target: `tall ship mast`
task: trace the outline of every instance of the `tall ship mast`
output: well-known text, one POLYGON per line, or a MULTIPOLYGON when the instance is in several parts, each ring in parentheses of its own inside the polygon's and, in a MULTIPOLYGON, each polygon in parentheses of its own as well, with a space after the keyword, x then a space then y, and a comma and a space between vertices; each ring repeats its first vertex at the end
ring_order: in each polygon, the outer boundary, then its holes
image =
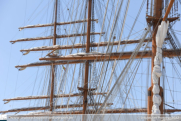
POLYGON ((39 62, 35 62, 23 65, 14 66, 20 71, 33 67, 47 67, 46 71, 44 84, 40 83, 38 88, 47 93, 40 93, 43 95, 34 95, 22 97, 7 98, 3 100, 6 105, 14 101, 41 101, 43 104, 30 107, 19 107, 19 108, 0 111, 1 114, 12 113, 18 114, 24 112, 31 112, 31 114, 24 116, 35 116, 42 115, 46 116, 70 114, 138 114, 168 114, 181 112, 181 108, 179 102, 174 102, 173 93, 178 92, 173 90, 179 87, 176 85, 171 91, 170 84, 180 80, 181 56, 181 49, 180 42, 175 32, 174 26, 180 18, 180 14, 178 11, 178 7, 181 3, 179 0, 143 0, 138 11, 136 13, 136 17, 130 23, 127 19, 129 15, 131 0, 108 0, 104 1, 88 0, 83 1, 75 0, 71 2, 66 2, 64 7, 61 0, 53 0, 53 19, 52 23, 23 26, 19 28, 20 32, 26 29, 34 29, 51 28, 51 36, 25 38, 9 41, 13 44, 44 41, 49 41, 49 46, 34 47, 29 49, 20 49, 24 56, 32 52, 42 52, 42 56, 39 58, 39 62), (145 28, 140 28, 138 32, 134 30, 138 21, 141 11, 146 11, 145 28), (168 80, 167 73, 171 70, 165 66, 169 60, 171 62, 177 77, 176 81, 171 82, 173 78, 168 80), (169 92, 174 103, 169 104, 167 98, 169 92), (143 106, 143 101, 145 105, 143 106))

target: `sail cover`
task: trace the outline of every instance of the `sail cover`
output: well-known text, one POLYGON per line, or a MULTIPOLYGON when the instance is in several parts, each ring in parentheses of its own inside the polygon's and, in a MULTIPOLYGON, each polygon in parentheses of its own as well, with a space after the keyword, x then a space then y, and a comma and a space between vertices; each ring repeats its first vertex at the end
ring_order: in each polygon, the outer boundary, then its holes
POLYGON ((152 88, 153 96, 153 103, 152 112, 153 116, 155 114, 160 114, 159 106, 160 106, 162 100, 159 94, 160 90, 158 83, 159 76, 160 78, 162 73, 161 70, 161 65, 160 67, 162 60, 162 48, 163 42, 166 36, 169 23, 169 22, 162 21, 161 25, 158 26, 158 30, 156 36, 156 43, 157 47, 156 51, 156 55, 154 59, 154 66, 152 75, 153 83, 153 90, 152 88))

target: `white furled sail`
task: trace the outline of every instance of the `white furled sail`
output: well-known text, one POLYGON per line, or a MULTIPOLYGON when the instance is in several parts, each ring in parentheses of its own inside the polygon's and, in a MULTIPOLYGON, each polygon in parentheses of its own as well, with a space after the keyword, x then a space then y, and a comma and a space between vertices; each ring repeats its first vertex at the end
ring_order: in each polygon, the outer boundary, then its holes
POLYGON ((153 81, 153 85, 154 83, 152 91, 153 93, 153 100, 152 115, 156 114, 160 114, 159 106, 160 106, 162 100, 159 94, 160 90, 159 88, 158 81, 159 77, 161 77, 161 65, 160 67, 162 60, 162 48, 163 42, 166 36, 169 23, 169 22, 162 21, 161 25, 158 26, 158 30, 156 36, 156 44, 157 46, 156 55, 154 59, 154 66, 152 75, 153 81))

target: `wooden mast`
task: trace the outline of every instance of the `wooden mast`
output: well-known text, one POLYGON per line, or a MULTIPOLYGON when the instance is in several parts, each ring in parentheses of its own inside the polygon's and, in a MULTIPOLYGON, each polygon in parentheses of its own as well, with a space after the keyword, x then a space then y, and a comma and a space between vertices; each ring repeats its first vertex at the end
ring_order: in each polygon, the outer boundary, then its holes
MULTIPOLYGON (((161 19, 162 21, 162 0, 154 0, 154 13, 153 17, 158 18, 154 20, 153 21, 153 28, 152 43, 152 73, 153 71, 154 64, 154 60, 156 53, 156 35, 158 28, 158 24, 159 26, 161 21, 158 19, 161 19)), ((147 114, 151 114, 153 103, 152 101, 153 97, 152 89, 153 87, 153 79, 151 79, 151 86, 148 90, 148 103, 147 114)), ((160 107, 159 106, 161 114, 163 114, 163 89, 160 85, 160 80, 159 78, 159 83, 160 91, 159 95, 161 96, 162 100, 160 107)), ((174 0, 171 0, 168 7, 164 17, 163 20, 163 21, 165 21, 167 17, 170 12, 171 9, 174 2, 174 0)))
MULTIPOLYGON (((159 20, 155 20, 154 22, 153 20, 153 27, 152 42, 152 50, 151 65, 151 71, 153 74, 154 60, 156 53, 156 34, 158 29, 158 25, 160 25, 160 21, 159 20)), ((162 16, 162 0, 154 0, 154 12, 153 17, 157 18, 161 18, 162 16)), ((148 90, 148 103, 147 114, 151 114, 152 112, 152 111, 153 101, 152 103, 153 95, 152 91, 153 85, 153 80, 151 76, 151 86, 148 90)), ((160 109, 162 115, 163 113, 163 101, 162 102, 160 106, 160 109)), ((160 88, 160 94, 162 94, 163 90, 164 89, 160 88)), ((162 99, 163 100, 163 95, 160 95, 162 99)), ((160 86, 160 82, 159 80, 159 84, 160 86)))
MULTIPOLYGON (((55 65, 52 65, 51 68, 52 68, 51 71, 52 69, 51 73, 52 71, 51 76, 52 78, 51 83, 51 88, 50 101, 50 111, 54 110, 53 109, 53 105, 54 101, 53 103, 54 91, 54 84, 55 70, 55 65)), ((57 0, 55 2, 55 14, 54 27, 54 32, 53 45, 56 45, 56 30, 57 16, 57 0)))
MULTIPOLYGON (((84 87, 84 91, 83 96, 84 94, 83 103, 83 114, 87 113, 86 112, 87 102, 88 86, 88 79, 89 65, 89 60, 87 60, 85 64, 85 74, 84 87)), ((92 0, 89 0, 88 5, 88 16, 87 20, 88 18, 87 22, 88 20, 87 25, 87 38, 86 49, 86 53, 89 53, 90 49, 90 37, 91 23, 91 8, 92 0)))

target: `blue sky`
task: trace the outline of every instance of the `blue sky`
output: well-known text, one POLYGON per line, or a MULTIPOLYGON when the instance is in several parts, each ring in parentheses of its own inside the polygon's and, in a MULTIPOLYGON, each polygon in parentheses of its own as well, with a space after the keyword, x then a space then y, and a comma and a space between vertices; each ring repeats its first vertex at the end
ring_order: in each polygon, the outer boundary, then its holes
MULTIPOLYGON (((10 98, 22 96, 36 95, 39 94, 38 91, 32 91, 37 89, 39 85, 42 85, 41 79, 43 79, 44 67, 31 68, 27 68, 26 70, 19 72, 14 66, 38 61, 38 58, 47 53, 47 52, 42 53, 38 52, 34 52, 27 55, 28 56, 23 56, 19 49, 25 49, 49 44, 49 41, 43 42, 32 42, 16 43, 12 45, 9 41, 21 38, 31 37, 44 36, 50 35, 50 33, 41 33, 47 30, 46 28, 40 29, 39 28, 31 30, 27 30, 19 31, 18 28, 22 26, 47 23, 51 23, 52 19, 52 15, 53 9, 52 10, 53 0, 0 0, 0 17, 1 15, 0 24, 1 41, 0 48, 0 55, 1 59, 0 64, 1 71, 0 76, 1 77, 0 82, 0 111, 22 106, 23 105, 28 106, 30 102, 23 101, 15 102, 11 102, 8 104, 4 105, 2 100, 5 98, 10 98)), ((142 0, 134 1, 136 0, 131 0, 129 11, 126 23, 127 23, 127 27, 132 25, 133 21, 136 16, 140 6, 142 0)), ((145 18, 146 4, 145 4, 136 25, 133 33, 143 29, 147 27, 145 18)), ((67 4, 67 2, 63 1, 62 8, 63 11, 66 11, 68 7, 71 3, 67 4)), ((181 22, 178 21, 175 27, 174 25, 174 30, 180 30, 181 22)), ((170 74, 175 78, 174 72, 170 66, 170 74)), ((125 30, 123 37, 126 37, 126 32, 129 30, 125 30)), ((180 34, 179 31, 177 35, 180 40, 180 34)), ((173 80, 177 82, 177 79, 173 80)), ((143 67, 145 65, 140 65, 143 67)), ((128 49, 132 49, 131 47, 128 49)), ((67 12, 64 13, 67 14, 67 12)))
MULTIPOLYGON (((0 3, 0 14, 2 17, 0 24, 1 28, 0 30, 2 37, 0 41, 4 43, 0 45, 1 50, 0 54, 4 59, 1 60, 1 80, 1 84, 0 84, 2 88, 0 90, 1 91, 0 96, 1 104, 0 108, 1 110, 5 110, 11 108, 12 103, 10 106, 2 106, 4 105, 2 101, 2 99, 3 99, 8 97, 21 96, 21 92, 23 92, 20 88, 22 87, 20 86, 25 86, 24 90, 28 88, 34 78, 33 77, 36 73, 33 72, 38 69, 36 69, 29 72, 25 72, 23 75, 23 71, 19 76, 19 74, 18 70, 13 66, 20 64, 24 64, 32 62, 31 60, 34 59, 33 54, 27 58, 23 59, 22 54, 19 50, 28 45, 25 43, 24 45, 19 43, 15 45, 13 45, 8 41, 12 40, 16 40, 15 39, 28 37, 29 33, 30 34, 34 32, 21 32, 17 29, 20 27, 26 25, 34 24, 38 24, 38 21, 40 21, 41 14, 37 14, 39 13, 34 10, 41 11, 44 7, 48 5, 49 0, 39 1, 41 0, 20 0, 16 1, 12 0, 1 0, 0 3), (33 17, 40 18, 37 20, 33 22, 27 20, 32 19, 34 19, 33 17), (22 80, 23 81, 18 81, 18 80, 22 80), (14 92, 16 92, 17 91, 16 95, 14 92)), ((44 21, 41 23, 50 23, 44 21)))

